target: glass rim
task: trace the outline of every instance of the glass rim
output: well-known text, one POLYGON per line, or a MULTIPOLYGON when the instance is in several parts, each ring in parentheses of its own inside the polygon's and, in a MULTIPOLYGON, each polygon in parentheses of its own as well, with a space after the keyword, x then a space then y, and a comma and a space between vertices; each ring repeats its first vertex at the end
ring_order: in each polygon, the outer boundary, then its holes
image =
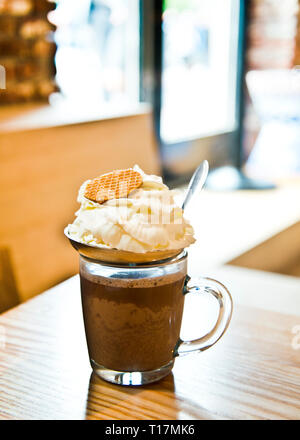
POLYGON ((126 263, 116 262, 117 263, 112 262, 94 259, 81 254, 79 255, 82 259, 92 263, 98 264, 104 266, 120 268, 141 268, 160 267, 165 266, 183 261, 187 258, 188 254, 187 250, 183 249, 179 254, 160 260, 149 262, 130 262, 126 263))

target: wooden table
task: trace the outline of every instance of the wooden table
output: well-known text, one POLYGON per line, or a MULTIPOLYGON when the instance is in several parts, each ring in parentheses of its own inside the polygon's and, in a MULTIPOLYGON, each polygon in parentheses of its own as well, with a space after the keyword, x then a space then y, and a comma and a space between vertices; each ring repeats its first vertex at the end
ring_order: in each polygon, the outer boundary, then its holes
MULTIPOLYGON (((104 382, 92 374, 88 360, 82 321, 78 275, 0 316, 0 419, 137 419, 164 420, 223 419, 300 419, 300 279, 226 266, 209 274, 217 277, 226 283, 231 290, 235 306, 232 321, 227 333, 219 343, 203 353, 187 356, 176 360, 173 373, 158 383, 142 387, 121 387, 104 382)), ((207 302, 205 312, 200 307, 197 312, 202 318, 202 328, 208 327, 213 311, 213 306, 207 302)), ((195 306, 185 309, 185 323, 192 321, 195 306)))

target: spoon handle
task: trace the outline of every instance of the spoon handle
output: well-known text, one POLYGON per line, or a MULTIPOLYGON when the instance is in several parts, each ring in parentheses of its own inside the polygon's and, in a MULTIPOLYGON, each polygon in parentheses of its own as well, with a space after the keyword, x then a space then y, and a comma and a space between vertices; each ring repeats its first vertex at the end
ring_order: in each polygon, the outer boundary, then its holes
POLYGON ((208 174, 209 169, 209 165, 207 160, 204 160, 198 167, 195 171, 190 181, 184 201, 182 205, 182 209, 184 210, 191 199, 195 192, 200 192, 204 184, 208 174))

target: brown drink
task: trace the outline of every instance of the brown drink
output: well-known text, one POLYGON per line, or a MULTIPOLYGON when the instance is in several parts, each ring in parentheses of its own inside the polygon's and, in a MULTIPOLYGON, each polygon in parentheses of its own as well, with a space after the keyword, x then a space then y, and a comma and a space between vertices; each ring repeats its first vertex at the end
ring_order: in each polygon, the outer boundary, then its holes
POLYGON ((159 368, 173 361, 174 350, 179 338, 184 301, 183 288, 186 273, 182 270, 174 274, 160 276, 153 278, 131 279, 111 278, 93 275, 81 268, 81 287, 83 311, 90 359, 99 365, 113 370, 124 371, 147 371, 159 368))
POLYGON ((80 271, 82 303, 88 349, 92 368, 97 375, 108 382, 124 385, 143 385, 160 380, 171 372, 176 357, 194 351, 206 350, 218 341, 226 329, 230 321, 232 306, 230 294, 223 285, 213 279, 199 278, 185 284, 187 269, 187 255, 185 248, 195 242, 193 227, 184 217, 182 208, 176 205, 173 192, 163 183, 160 177, 146 174, 136 165, 133 169, 116 170, 84 182, 79 191, 78 197, 81 207, 76 213, 76 220, 65 229, 66 235, 80 255, 80 271), (194 294, 208 294, 218 301, 219 313, 216 325, 207 335, 191 341, 180 340, 180 331, 185 294, 190 292, 194 294))

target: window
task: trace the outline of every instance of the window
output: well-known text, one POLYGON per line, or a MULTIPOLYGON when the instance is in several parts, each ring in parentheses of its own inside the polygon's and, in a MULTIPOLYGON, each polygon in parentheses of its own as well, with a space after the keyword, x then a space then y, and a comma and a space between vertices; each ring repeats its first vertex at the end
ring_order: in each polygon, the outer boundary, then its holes
POLYGON ((246 0, 154 0, 155 32, 161 32, 161 37, 155 36, 154 53, 156 81, 154 95, 154 107, 156 118, 156 130, 160 145, 165 177, 169 181, 188 177, 203 159, 208 159, 212 167, 230 164, 239 165, 240 160, 242 100, 243 57, 245 40, 246 0), (160 24, 158 25, 159 9, 161 14, 160 24))
POLYGON ((56 10, 51 13, 51 19, 56 25, 55 40, 58 47, 56 55, 57 82, 63 96, 69 100, 92 105, 108 104, 121 107, 130 105, 139 101, 139 0, 57 0, 56 10))
POLYGON ((162 86, 161 135, 164 142, 175 142, 207 135, 231 131, 236 128, 235 108, 236 99, 238 13, 238 2, 234 0, 165 0, 163 15, 163 63, 162 86))

